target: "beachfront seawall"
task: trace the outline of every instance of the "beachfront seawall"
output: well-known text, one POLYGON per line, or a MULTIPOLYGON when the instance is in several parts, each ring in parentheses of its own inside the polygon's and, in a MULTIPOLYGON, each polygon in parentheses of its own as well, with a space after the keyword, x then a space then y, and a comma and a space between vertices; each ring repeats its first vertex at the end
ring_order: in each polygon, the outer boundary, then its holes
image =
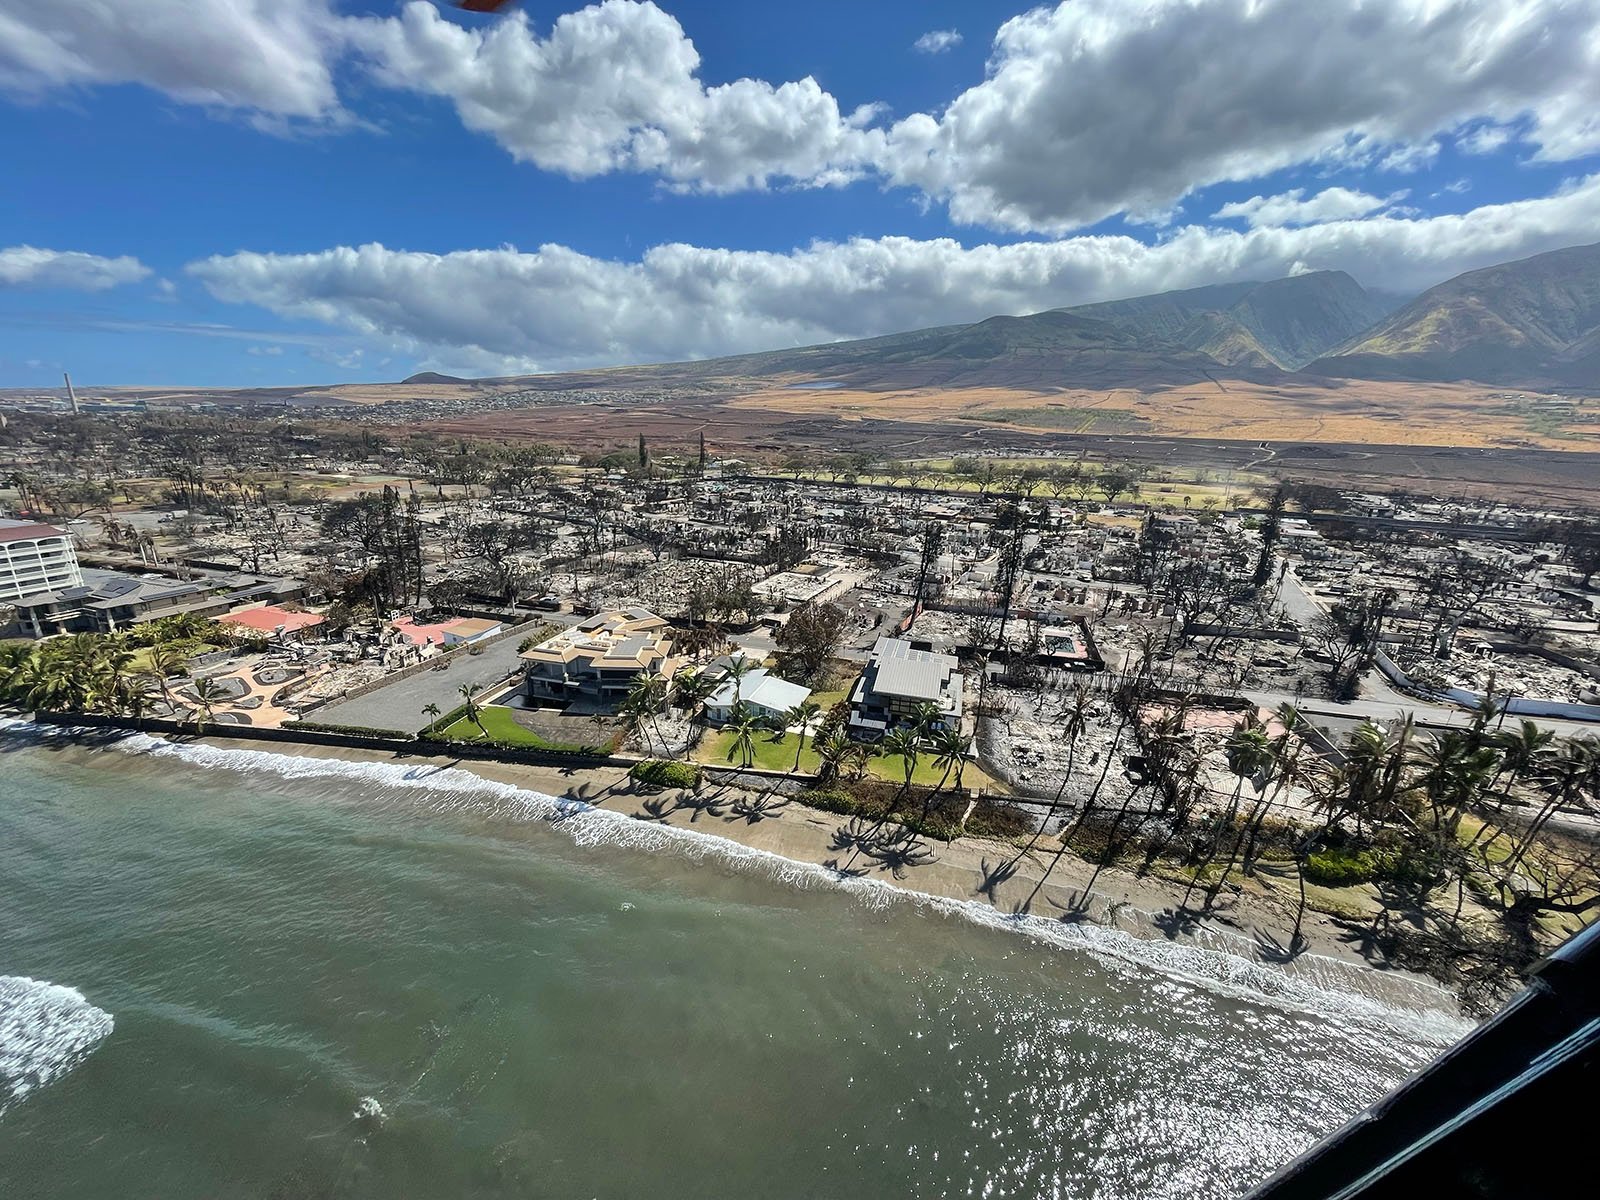
POLYGON ((162 718, 117 716, 87 713, 60 713, 40 710, 33 713, 31 719, 40 724, 62 727, 80 727, 188 737, 206 736, 277 743, 390 751, 402 755, 450 756, 459 758, 572 768, 631 767, 637 759, 606 755, 552 750, 475 746, 469 742, 445 741, 296 727, 261 727, 218 722, 199 724, 162 718))

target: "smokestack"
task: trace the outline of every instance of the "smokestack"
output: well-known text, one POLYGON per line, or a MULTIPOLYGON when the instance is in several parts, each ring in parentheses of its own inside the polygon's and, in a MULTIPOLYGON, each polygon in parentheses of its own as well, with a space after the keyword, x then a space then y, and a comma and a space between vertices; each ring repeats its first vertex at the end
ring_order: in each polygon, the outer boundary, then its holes
POLYGON ((64 371, 63 375, 65 382, 70 406, 72 413, 79 414, 79 405, 69 374, 64 371))

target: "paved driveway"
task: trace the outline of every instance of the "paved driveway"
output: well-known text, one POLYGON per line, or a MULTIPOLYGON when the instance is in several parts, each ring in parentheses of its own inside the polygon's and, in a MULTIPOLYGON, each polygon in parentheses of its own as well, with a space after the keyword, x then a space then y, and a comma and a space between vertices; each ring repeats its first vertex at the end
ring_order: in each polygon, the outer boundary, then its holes
POLYGON ((444 660, 448 665, 445 670, 424 670, 392 682, 357 698, 334 702, 305 714, 309 721, 412 732, 422 728, 431 721, 421 710, 430 703, 437 704, 441 712, 448 712, 463 702, 458 688, 469 683, 483 690, 498 684, 520 669, 517 647, 520 637, 509 637, 486 646, 480 655, 454 652, 444 660))

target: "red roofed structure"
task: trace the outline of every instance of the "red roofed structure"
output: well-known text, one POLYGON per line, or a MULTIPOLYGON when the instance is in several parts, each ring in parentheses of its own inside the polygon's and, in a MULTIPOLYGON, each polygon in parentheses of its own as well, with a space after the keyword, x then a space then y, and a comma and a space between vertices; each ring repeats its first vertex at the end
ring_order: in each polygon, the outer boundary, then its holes
POLYGON ((268 634, 297 634, 324 623, 325 617, 318 614, 288 610, 274 605, 265 605, 229 613, 217 618, 221 623, 238 626, 268 634))

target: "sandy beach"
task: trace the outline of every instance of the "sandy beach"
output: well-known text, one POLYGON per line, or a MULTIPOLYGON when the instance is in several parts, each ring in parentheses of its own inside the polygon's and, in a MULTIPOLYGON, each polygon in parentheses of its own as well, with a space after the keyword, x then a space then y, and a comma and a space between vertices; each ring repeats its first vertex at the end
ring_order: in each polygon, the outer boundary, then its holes
POLYGON ((1013 845, 967 836, 950 843, 924 842, 933 857, 911 863, 885 861, 840 843, 838 835, 851 819, 757 792, 708 783, 696 794, 640 788, 622 767, 565 768, 318 746, 264 748, 260 743, 207 734, 203 743, 233 750, 462 771, 486 780, 607 809, 636 819, 688 829, 791 860, 948 901, 988 906, 1003 917, 1021 913, 1069 925, 1090 923, 1172 947, 1221 952, 1310 981, 1452 1012, 1457 1011, 1455 994, 1437 980, 1392 966, 1346 925, 1316 911, 1307 911, 1302 929, 1307 949, 1291 959, 1282 952, 1292 937, 1297 892, 1292 879, 1261 878, 1259 885, 1200 922, 1172 922, 1185 889, 1172 881, 1111 866, 1100 870, 1070 852, 1055 862, 1056 842, 1048 837, 1005 879, 992 883, 993 868, 1016 854, 1013 845), (1093 893, 1083 896, 1092 875, 1093 893))

